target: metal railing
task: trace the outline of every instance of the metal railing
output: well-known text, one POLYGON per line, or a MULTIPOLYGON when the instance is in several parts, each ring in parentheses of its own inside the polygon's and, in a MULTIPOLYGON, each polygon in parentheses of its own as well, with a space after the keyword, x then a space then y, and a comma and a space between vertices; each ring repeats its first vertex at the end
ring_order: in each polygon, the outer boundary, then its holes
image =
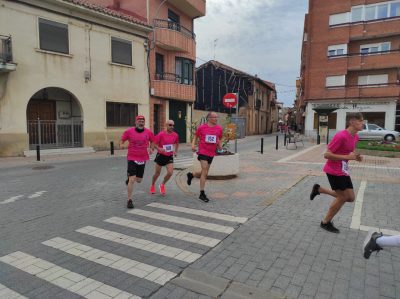
POLYGON ((155 79, 158 80, 163 80, 170 81, 174 82, 181 83, 181 77, 178 75, 174 73, 158 73, 156 74, 155 75, 155 79))
POLYGON ((72 147, 83 147, 83 122, 80 120, 39 120, 28 120, 29 147, 31 150, 36 148, 37 144, 43 149, 48 149, 72 147))
POLYGON ((157 28, 161 28, 168 29, 180 32, 184 35, 190 38, 195 39, 196 37, 195 33, 192 31, 186 28, 180 24, 175 22, 161 19, 154 19, 154 27, 157 28))
POLYGON ((12 41, 11 36, 6 36, 0 35, 0 63, 7 63, 12 62, 13 58, 12 57, 12 41))

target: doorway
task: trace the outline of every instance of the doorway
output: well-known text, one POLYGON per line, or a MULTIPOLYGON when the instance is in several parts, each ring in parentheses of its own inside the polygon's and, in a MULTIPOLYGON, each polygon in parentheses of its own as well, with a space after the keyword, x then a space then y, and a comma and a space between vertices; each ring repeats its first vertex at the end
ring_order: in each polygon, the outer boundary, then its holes
POLYGON ((186 110, 187 112, 187 106, 186 102, 176 101, 169 100, 169 119, 172 119, 175 123, 175 132, 179 135, 179 139, 180 143, 186 143, 186 130, 187 128, 186 123, 187 115, 186 110))

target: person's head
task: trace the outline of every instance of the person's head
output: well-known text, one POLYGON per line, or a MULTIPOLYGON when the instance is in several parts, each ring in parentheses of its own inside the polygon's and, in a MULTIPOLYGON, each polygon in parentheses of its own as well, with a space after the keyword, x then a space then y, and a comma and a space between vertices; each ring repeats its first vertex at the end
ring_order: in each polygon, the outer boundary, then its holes
POLYGON ((347 113, 346 118, 346 128, 350 128, 349 127, 355 130, 355 131, 359 131, 363 130, 364 119, 362 113, 357 112, 355 113, 347 113))
POLYGON ((140 129, 143 129, 145 125, 145 117, 143 115, 139 115, 136 117, 136 121, 135 126, 140 129))
POLYGON ((213 112, 209 112, 206 117, 207 120, 209 124, 216 125, 218 120, 218 116, 217 113, 213 112))
POLYGON ((167 120, 166 123, 166 128, 167 132, 173 132, 174 128, 174 121, 172 120, 167 120))

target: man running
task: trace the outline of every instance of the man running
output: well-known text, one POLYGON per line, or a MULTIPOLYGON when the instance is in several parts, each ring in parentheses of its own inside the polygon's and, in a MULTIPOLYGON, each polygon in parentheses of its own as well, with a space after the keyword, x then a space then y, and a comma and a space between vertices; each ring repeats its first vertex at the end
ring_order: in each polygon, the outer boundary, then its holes
MULTIPOLYGON (((192 150, 195 151, 197 142, 198 140, 199 142, 197 155, 201 165, 200 188, 200 194, 199 199, 207 203, 209 200, 204 192, 206 180, 212 160, 216 153, 217 148, 221 150, 222 148, 222 137, 223 131, 221 126, 217 125, 218 117, 217 113, 213 112, 209 112, 206 117, 207 123, 202 125, 197 128, 195 135, 192 142, 192 150)), ((187 182, 189 186, 193 178, 193 175, 190 171, 187 175, 187 182)))
POLYGON ((371 253, 375 251, 380 252, 378 251, 383 250, 384 247, 400 247, 400 235, 390 236, 383 236, 382 233, 375 232, 370 230, 366 237, 363 244, 363 254, 364 258, 369 259, 371 253))
POLYGON ((156 146, 158 152, 154 161, 156 162, 155 167, 155 172, 152 178, 152 181, 150 189, 150 193, 153 194, 155 193, 155 184, 161 172, 162 167, 166 165, 167 172, 164 177, 163 181, 159 186, 159 190, 162 195, 166 195, 165 185, 172 175, 173 173, 173 169, 174 155, 176 158, 178 152, 179 144, 179 138, 178 134, 174 130, 174 121, 169 119, 166 123, 166 127, 165 130, 160 132, 155 138, 154 146, 156 146))
POLYGON ((127 208, 131 209, 134 208, 132 197, 135 182, 141 183, 145 168, 146 161, 149 160, 149 155, 152 151, 154 136, 151 131, 144 127, 145 123, 145 119, 143 115, 137 115, 136 120, 135 127, 127 129, 122 135, 120 143, 120 148, 123 149, 126 141, 129 141, 127 157, 128 162, 127 173, 128 179, 126 179, 128 200, 127 203, 127 208))
POLYGON ((355 196, 352 183, 349 172, 349 160, 363 161, 361 155, 354 152, 356 144, 359 140, 357 133, 363 129, 363 117, 361 113, 348 113, 346 119, 347 128, 337 133, 329 144, 324 156, 327 161, 323 169, 323 170, 327 175, 332 190, 323 188, 319 184, 314 184, 310 196, 310 200, 313 200, 318 194, 327 194, 336 198, 331 204, 327 213, 321 222, 320 226, 327 231, 335 233, 339 233, 339 229, 334 226, 332 220, 346 202, 352 202, 355 200, 355 196))

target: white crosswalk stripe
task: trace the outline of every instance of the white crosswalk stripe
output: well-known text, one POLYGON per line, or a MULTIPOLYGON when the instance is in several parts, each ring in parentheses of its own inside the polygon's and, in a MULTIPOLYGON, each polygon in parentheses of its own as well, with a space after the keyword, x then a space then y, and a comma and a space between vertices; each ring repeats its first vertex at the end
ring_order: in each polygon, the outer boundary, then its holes
POLYGON ((16 292, 12 290, 1 284, 0 285, 0 298, 9 299, 27 299, 27 298, 16 292))
POLYGON ((190 263, 196 260, 202 256, 199 254, 173 247, 138 238, 133 237, 119 233, 90 226, 88 226, 83 228, 76 230, 78 232, 103 239, 126 245, 135 248, 147 251, 154 253, 186 262, 190 263))
POLYGON ((234 228, 230 227, 201 221, 193 220, 186 218, 173 216, 139 209, 134 210, 127 212, 129 213, 146 217, 169 222, 176 223, 199 228, 206 229, 223 233, 229 234, 233 232, 234 228))
POLYGON ((207 217, 222 220, 233 222, 244 223, 248 220, 248 218, 242 217, 237 217, 229 215, 211 212, 206 211, 202 210, 192 209, 184 207, 177 206, 158 203, 153 202, 155 203, 148 204, 147 206, 174 211, 185 213, 207 217))
POLYGON ((151 232, 151 233, 169 237, 189 242, 195 243, 209 247, 213 247, 217 245, 221 240, 191 233, 188 232, 171 229, 165 227, 157 226, 144 222, 140 222, 122 218, 118 217, 114 217, 104 220, 106 222, 116 224, 122 226, 144 231, 151 232))
POLYGON ((152 281, 158 284, 164 285, 168 281, 177 275, 177 274, 163 269, 120 256, 88 246, 62 238, 57 237, 44 242, 42 244, 58 249, 73 255, 111 268, 116 269, 129 274, 152 281))
POLYGON ((139 297, 108 285, 56 265, 31 255, 18 251, 2 257, 1 256, 0 261, 8 264, 23 271, 49 282, 59 287, 87 298, 114 298, 141 298, 139 297))
MULTIPOLYGON (((68 269, 57 265, 58 259, 54 258, 55 263, 41 259, 39 254, 35 256, 19 251, 0 257, 0 270, 3 263, 7 264, 58 287, 86 298, 106 299, 141 298, 136 295, 148 297, 159 287, 177 276, 182 266, 177 266, 175 260, 189 264, 197 260, 210 249, 221 243, 222 237, 213 238, 208 235, 212 233, 218 235, 233 233, 235 224, 247 222, 247 218, 159 203, 151 203, 146 206, 161 212, 137 209, 128 212, 127 218, 111 217, 103 221, 115 229, 110 229, 87 226, 78 229, 73 233, 80 233, 80 239, 85 236, 95 237, 115 244, 100 242, 98 247, 88 246, 85 241, 76 242, 59 236, 43 242, 43 245, 59 250, 59 255, 74 256, 73 262, 68 269), (79 273, 81 269, 76 270, 71 268, 76 266, 79 261, 101 265, 113 271, 121 271, 121 276, 128 275, 132 276, 133 288, 127 292, 126 288, 107 281, 108 273, 100 275, 106 280, 98 281, 79 273), (133 234, 140 231, 142 235, 162 236, 163 244, 117 232, 113 225, 117 225, 126 231, 131 229, 133 234), (109 251, 116 246, 121 250, 130 251, 129 247, 144 251, 135 253, 135 260, 109 251), (229 222, 231 226, 212 223, 216 220, 229 222), (208 219, 201 221, 189 219, 194 215, 208 219), (165 222, 162 226, 150 223, 153 219, 165 222), (177 246, 176 247, 165 245, 165 241, 177 246), (141 215, 141 220, 130 218, 141 215), (183 217, 178 217, 176 213, 183 213, 183 217), (140 261, 140 257, 146 258, 146 262, 140 261), (191 246, 187 249, 178 248, 183 246, 191 246), (145 280, 149 284, 141 287, 145 280), (149 285, 154 285, 154 289, 150 289, 149 285), (189 231, 196 229, 196 234, 189 231), (174 229, 167 226, 173 225, 174 229), (169 215, 175 211, 175 215, 169 215)), ((0 298, 25 298, 30 290, 24 292, 19 288, 20 294, 6 287, 9 283, 6 277, 0 277, 0 298)), ((38 191, 33 198, 41 195, 38 191)), ((56 254, 52 250, 46 254, 56 254)))

